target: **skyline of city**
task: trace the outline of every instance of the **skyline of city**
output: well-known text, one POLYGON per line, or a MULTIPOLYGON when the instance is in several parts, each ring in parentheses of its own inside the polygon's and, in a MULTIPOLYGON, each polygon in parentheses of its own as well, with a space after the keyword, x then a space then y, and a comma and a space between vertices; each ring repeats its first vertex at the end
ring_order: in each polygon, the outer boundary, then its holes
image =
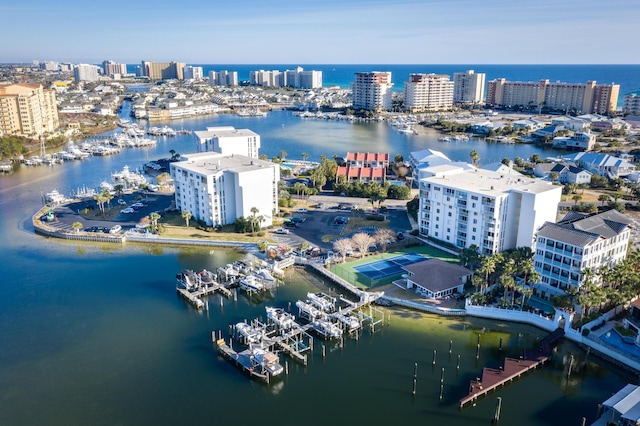
POLYGON ((254 0, 219 4, 199 2, 187 5, 164 1, 151 2, 147 0, 93 9, 75 0, 62 0, 53 7, 41 0, 28 0, 22 3, 0 6, 6 32, 20 35, 19 42, 4 45, 1 51, 2 62, 30 62, 34 60, 98 63, 107 58, 126 63, 136 63, 142 60, 196 63, 305 63, 362 64, 379 63, 400 64, 423 63, 446 64, 466 63, 555 64, 638 64, 637 54, 625 47, 640 41, 640 32, 632 30, 640 13, 640 4, 627 0, 611 0, 605 9, 600 2, 570 0, 559 3, 548 0, 535 2, 496 0, 480 3, 469 0, 440 1, 426 0, 403 0, 396 3, 356 0, 323 2, 310 4, 281 0, 266 7, 254 0), (61 21, 72 24, 61 27, 61 21), (624 39, 615 36, 624 33, 624 39))

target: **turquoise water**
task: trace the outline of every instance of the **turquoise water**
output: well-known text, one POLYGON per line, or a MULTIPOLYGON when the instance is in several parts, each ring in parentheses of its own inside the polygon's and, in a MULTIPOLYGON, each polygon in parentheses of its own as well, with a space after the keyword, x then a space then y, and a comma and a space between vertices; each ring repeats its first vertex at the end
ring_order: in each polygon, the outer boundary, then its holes
MULTIPOLYGON (((347 340, 343 349, 328 343, 324 360, 317 346, 306 368, 289 360, 290 374, 270 387, 249 380, 227 362, 218 357, 211 343, 211 332, 243 320, 263 316, 265 304, 284 308, 311 291, 334 291, 317 277, 289 271, 285 285, 264 300, 239 297, 236 303, 211 297, 209 313, 196 312, 175 293, 175 275, 183 269, 210 270, 246 255, 232 250, 160 247, 151 245, 89 246, 35 236, 30 220, 45 192, 95 185, 126 164, 133 168, 168 153, 170 148, 185 152, 194 142, 188 137, 161 140, 157 148, 146 150, 127 150, 118 156, 99 158, 52 167, 20 168, 12 175, 0 177, 0 256, 3 265, 0 293, 0 425, 48 425, 105 424, 133 425, 216 424, 222 423, 278 425, 319 424, 407 424, 420 423, 460 425, 489 424, 497 395, 503 397, 503 424, 534 425, 578 424, 582 416, 593 419, 598 403, 638 377, 616 369, 567 342, 562 342, 551 364, 460 412, 457 402, 467 393, 469 381, 479 375, 484 366, 498 367, 504 355, 517 356, 526 348, 534 347, 544 333, 532 327, 472 319, 441 318, 401 309, 385 310, 392 315, 389 324, 373 335, 365 330, 358 340, 347 340), (419 364, 416 397, 411 396, 414 362, 419 364), (567 380, 566 369, 571 353, 576 359, 574 374, 567 380), (439 399, 441 370, 445 368, 443 400, 439 399), (477 334, 481 334, 480 358, 476 359, 477 334), (433 350, 437 351, 437 365, 432 366, 433 350), (462 355, 459 371, 455 368, 458 354, 462 355), (501 337, 504 351, 497 350, 501 337)), ((397 149, 402 142, 385 138, 386 131, 376 126, 343 126, 322 121, 322 130, 306 124, 305 138, 287 148, 289 156, 310 151, 311 140, 346 139, 348 132, 365 132, 380 143, 397 149)), ((238 123, 227 116, 189 121, 194 129, 217 123, 238 123)), ((284 113, 272 113, 273 128, 282 130, 280 119, 294 127, 299 123, 284 113)), ((262 135, 264 149, 280 152, 274 137, 262 135)), ((254 129, 250 117, 242 122, 254 129)))

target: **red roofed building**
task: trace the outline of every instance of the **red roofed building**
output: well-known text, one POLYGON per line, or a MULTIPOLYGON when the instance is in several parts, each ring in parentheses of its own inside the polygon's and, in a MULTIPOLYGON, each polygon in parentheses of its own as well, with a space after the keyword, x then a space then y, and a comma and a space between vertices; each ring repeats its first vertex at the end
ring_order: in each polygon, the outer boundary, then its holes
POLYGON ((372 181, 381 183, 385 183, 386 171, 389 161, 389 153, 353 153, 349 152, 346 157, 344 166, 339 166, 337 172, 337 179, 341 176, 345 176, 347 181, 352 181, 359 180, 364 182, 368 182, 372 181))

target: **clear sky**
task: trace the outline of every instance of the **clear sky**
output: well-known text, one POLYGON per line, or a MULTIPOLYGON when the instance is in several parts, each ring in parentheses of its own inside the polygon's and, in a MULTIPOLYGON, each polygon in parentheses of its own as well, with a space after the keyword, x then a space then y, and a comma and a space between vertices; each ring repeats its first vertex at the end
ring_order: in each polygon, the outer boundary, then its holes
POLYGON ((0 5, 0 62, 52 61, 98 63, 106 59, 127 63, 138 63, 142 60, 222 64, 457 64, 635 64, 640 63, 640 0, 300 0, 106 0, 5 0, 0 5))

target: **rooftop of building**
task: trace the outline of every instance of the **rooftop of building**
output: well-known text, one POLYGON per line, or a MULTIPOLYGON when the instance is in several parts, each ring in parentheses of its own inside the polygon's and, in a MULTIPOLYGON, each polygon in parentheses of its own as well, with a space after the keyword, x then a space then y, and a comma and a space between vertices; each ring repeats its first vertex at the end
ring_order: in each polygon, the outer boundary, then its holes
POLYGON ((439 165, 441 166, 429 167, 421 170, 421 176, 428 176, 422 178, 421 181, 425 181, 435 185, 439 184, 446 186, 453 187, 460 190, 491 196, 496 196, 513 191, 537 194, 555 190, 560 190, 560 186, 555 186, 548 182, 524 177, 519 173, 515 172, 511 173, 511 168, 508 173, 492 171, 483 169, 466 169, 452 165, 439 165))
POLYGON ((622 232, 634 221, 614 209, 612 209, 601 213, 589 214, 570 211, 563 219, 556 223, 546 222, 537 233, 540 236, 553 239, 577 246, 585 246, 600 238, 611 238, 617 236, 622 232))
POLYGON ((463 283, 462 278, 472 274, 472 271, 459 265, 453 264, 434 258, 402 267, 402 268, 413 275, 409 279, 415 283, 434 292, 442 291, 457 287, 463 283))
POLYGON ((232 126, 221 126, 219 127, 207 127, 207 129, 203 131, 195 131, 194 134, 200 139, 210 139, 216 137, 245 137, 258 136, 258 134, 249 129, 236 129, 232 126))
POLYGON ((174 163, 170 166, 192 171, 202 175, 212 175, 222 171, 246 172, 248 171, 277 167, 278 165, 271 162, 236 154, 228 155, 224 155, 213 152, 206 152, 202 153, 185 154, 181 155, 181 161, 174 163))

